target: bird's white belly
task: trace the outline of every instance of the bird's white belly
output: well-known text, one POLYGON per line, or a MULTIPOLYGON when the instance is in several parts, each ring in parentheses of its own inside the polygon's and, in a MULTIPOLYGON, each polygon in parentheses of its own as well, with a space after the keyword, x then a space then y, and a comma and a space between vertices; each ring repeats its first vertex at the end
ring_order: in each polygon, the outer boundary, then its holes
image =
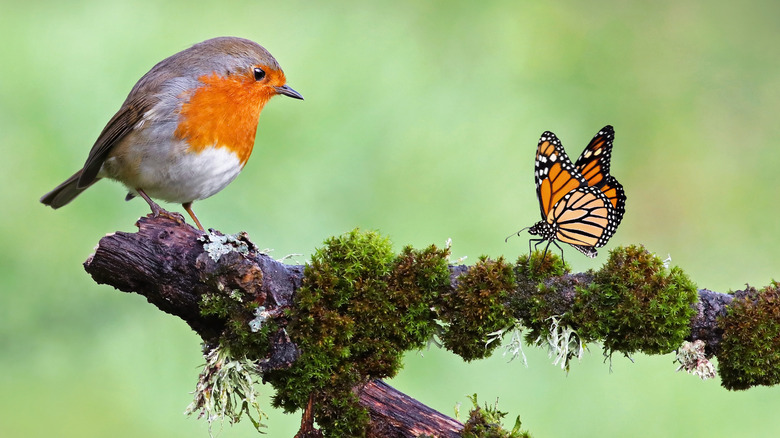
POLYGON ((176 153, 175 158, 168 154, 147 153, 140 160, 140 165, 134 166, 135 172, 121 172, 122 176, 110 171, 112 158, 107 159, 104 164, 105 176, 122 182, 132 194, 137 194, 137 189, 142 189, 150 198, 179 203, 185 203, 210 197, 224 188, 237 177, 243 167, 237 156, 225 147, 212 147, 199 152, 189 151, 176 153))

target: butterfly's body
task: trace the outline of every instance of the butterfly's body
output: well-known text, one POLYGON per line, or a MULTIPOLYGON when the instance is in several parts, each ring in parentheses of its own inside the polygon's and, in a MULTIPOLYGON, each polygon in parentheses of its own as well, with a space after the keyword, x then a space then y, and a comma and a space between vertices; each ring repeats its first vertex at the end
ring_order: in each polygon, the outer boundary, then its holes
POLYGON ((596 248, 604 246, 616 230, 625 211, 626 197, 621 184, 608 173, 614 132, 611 126, 606 126, 596 135, 583 152, 575 164, 571 162, 556 135, 548 131, 541 136, 537 150, 535 165, 536 189, 542 216, 541 220, 528 229, 529 233, 541 237, 528 242, 536 242, 536 246, 546 241, 548 247, 552 243, 560 249, 557 241, 566 242, 590 258, 597 256, 596 248))

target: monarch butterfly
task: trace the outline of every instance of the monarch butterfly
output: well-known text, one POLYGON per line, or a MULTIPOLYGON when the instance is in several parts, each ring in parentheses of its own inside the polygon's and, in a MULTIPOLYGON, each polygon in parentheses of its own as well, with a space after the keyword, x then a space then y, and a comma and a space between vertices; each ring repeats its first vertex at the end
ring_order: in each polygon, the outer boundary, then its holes
POLYGON ((532 242, 536 242, 535 248, 546 240, 545 254, 551 242, 562 251, 557 241, 568 243, 591 259, 597 255, 596 248, 603 247, 615 232, 624 215, 626 197, 622 185, 608 173, 615 130, 608 124, 597 133, 573 165, 557 137, 550 131, 543 132, 538 145, 535 163, 535 174, 536 190, 540 205, 542 220, 527 229, 529 233, 541 237, 529 240, 529 251, 532 242))

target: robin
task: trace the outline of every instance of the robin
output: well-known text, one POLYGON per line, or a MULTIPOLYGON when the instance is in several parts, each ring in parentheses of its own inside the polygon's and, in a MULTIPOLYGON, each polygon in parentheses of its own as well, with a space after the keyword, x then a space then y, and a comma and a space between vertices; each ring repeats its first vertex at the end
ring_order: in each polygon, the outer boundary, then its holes
POLYGON ((155 218, 165 211, 151 198, 182 204, 200 230, 204 230, 192 209, 192 202, 210 197, 224 188, 235 179, 246 163, 252 151, 260 113, 269 99, 278 94, 302 100, 302 96, 286 84, 286 78, 279 64, 265 48, 249 40, 233 37, 219 37, 196 44, 159 62, 137 82, 117 113, 112 117, 95 142, 82 169, 40 199, 42 203, 56 209, 67 204, 83 191, 102 178, 114 179, 125 185, 129 191, 126 201, 140 195, 149 205, 155 218))

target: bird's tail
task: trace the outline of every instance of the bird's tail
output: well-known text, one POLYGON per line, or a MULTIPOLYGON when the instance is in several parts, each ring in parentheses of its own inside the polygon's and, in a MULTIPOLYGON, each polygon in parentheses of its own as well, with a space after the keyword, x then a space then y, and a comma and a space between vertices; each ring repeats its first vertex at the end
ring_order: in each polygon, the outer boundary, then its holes
POLYGON ((41 198, 40 202, 53 208, 56 209, 67 204, 97 181, 100 179, 96 178, 86 186, 80 187, 78 185, 82 170, 79 171, 41 198))

